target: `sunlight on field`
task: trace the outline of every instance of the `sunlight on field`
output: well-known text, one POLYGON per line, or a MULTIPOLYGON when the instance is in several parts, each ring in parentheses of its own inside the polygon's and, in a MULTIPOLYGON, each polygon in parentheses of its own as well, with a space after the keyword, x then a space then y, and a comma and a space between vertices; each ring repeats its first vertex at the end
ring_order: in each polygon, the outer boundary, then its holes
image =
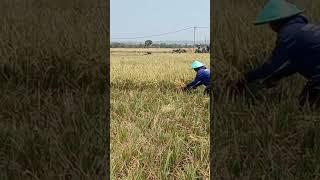
POLYGON ((204 88, 200 88, 193 93, 188 94, 176 92, 176 87, 182 84, 190 81, 194 78, 195 72, 189 68, 193 59, 201 59, 205 64, 209 65, 209 54, 196 54, 188 53, 184 54, 156 53, 155 51, 150 55, 136 54, 138 55, 129 55, 125 51, 119 54, 111 54, 111 167, 111 171, 113 179, 194 179, 198 177, 205 179, 209 179, 209 98, 202 94, 204 88))

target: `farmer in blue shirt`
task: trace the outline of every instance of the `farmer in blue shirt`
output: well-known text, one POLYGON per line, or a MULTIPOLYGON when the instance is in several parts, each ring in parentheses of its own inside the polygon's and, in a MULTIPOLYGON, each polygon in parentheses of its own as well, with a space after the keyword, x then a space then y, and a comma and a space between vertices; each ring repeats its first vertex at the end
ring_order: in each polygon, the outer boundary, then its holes
POLYGON ((261 13, 258 15, 255 23, 256 25, 269 23, 270 28, 277 33, 277 37, 276 46, 271 55, 268 62, 265 63, 256 69, 243 75, 243 78, 233 83, 236 90, 240 91, 244 88, 246 84, 260 80, 268 87, 273 87, 280 79, 296 73, 298 73, 307 79, 308 81, 301 93, 299 99, 301 107, 309 103, 310 106, 316 105, 320 105, 319 96, 320 98, 320 26, 309 24, 307 19, 300 14, 304 11, 299 9, 294 5, 283 0, 270 0, 266 5, 261 13))
POLYGON ((192 62, 191 68, 194 69, 196 72, 196 76, 194 80, 183 88, 184 91, 195 89, 201 85, 203 85, 206 87, 204 91, 204 95, 205 94, 209 95, 210 93, 211 86, 210 79, 210 70, 206 68, 204 64, 196 60, 192 62))

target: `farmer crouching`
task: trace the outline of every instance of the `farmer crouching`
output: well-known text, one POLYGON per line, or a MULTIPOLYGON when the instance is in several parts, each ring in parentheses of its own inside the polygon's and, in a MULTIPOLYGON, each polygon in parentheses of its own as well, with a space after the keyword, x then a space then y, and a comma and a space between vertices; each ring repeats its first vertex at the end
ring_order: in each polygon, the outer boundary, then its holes
POLYGON ((246 84, 260 80, 268 87, 273 87, 279 80, 292 74, 297 73, 305 77, 308 81, 300 95, 299 100, 301 106, 307 105, 319 107, 320 103, 319 99, 320 95, 320 26, 316 26, 308 23, 306 17, 300 14, 304 11, 299 9, 294 5, 283 0, 270 0, 265 6, 261 13, 257 16, 255 25, 266 24, 268 23, 272 30, 277 33, 277 37, 276 46, 269 58, 269 62, 264 63, 264 64, 256 69, 245 74, 238 80, 233 82, 233 90, 240 92, 244 88, 246 84))
POLYGON ((206 68, 204 64, 196 60, 191 64, 191 68, 195 70, 193 71, 196 71, 196 76, 194 80, 183 88, 184 91, 186 91, 190 90, 195 89, 201 85, 203 85, 206 87, 203 94, 210 95, 211 84, 210 81, 210 70, 206 68))

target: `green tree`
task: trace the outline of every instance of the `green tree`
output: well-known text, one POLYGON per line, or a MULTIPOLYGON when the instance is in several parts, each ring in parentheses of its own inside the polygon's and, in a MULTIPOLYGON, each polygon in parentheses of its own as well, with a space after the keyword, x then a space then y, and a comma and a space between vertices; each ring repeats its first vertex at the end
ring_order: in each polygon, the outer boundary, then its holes
POLYGON ((145 46, 143 47, 147 48, 145 47, 149 48, 152 44, 153 42, 150 40, 146 40, 145 42, 145 46))

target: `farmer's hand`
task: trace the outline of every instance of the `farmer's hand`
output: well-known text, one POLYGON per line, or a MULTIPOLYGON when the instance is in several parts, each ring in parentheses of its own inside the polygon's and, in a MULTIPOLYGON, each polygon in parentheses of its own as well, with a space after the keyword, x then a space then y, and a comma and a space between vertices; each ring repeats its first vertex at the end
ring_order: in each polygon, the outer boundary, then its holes
POLYGON ((182 87, 182 91, 187 91, 190 90, 186 87, 188 86, 183 86, 185 87, 182 87))
POLYGON ((186 86, 180 86, 176 87, 176 89, 177 92, 182 92, 187 91, 187 90, 186 86))
POLYGON ((270 89, 268 88, 272 88, 278 85, 279 81, 277 79, 269 78, 270 79, 266 79, 263 83, 264 87, 270 89))

